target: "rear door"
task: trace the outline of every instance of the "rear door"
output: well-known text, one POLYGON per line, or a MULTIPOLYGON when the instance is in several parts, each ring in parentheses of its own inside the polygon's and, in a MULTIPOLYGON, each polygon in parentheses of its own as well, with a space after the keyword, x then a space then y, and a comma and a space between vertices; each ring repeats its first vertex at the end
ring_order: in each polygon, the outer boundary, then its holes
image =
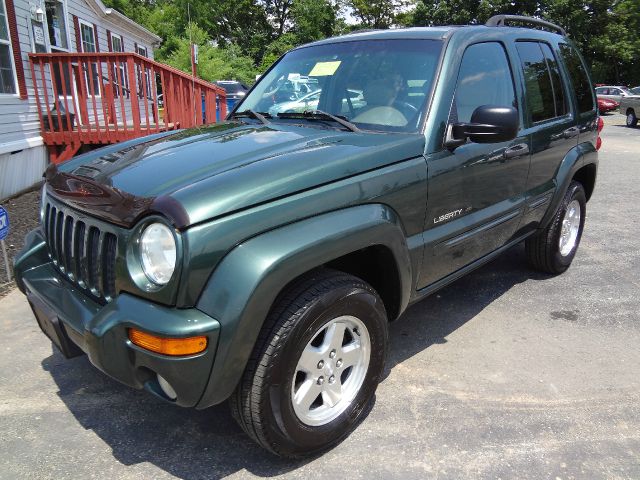
MULTIPOLYGON (((468 142, 452 150, 446 149, 428 157, 429 193, 425 230, 426 250, 418 287, 426 286, 460 269, 508 242, 516 229, 521 217, 527 174, 529 167, 529 138, 520 132, 515 139, 505 142, 486 144, 468 142)), ((503 43, 493 41, 474 44, 466 48, 462 58, 448 124, 470 122, 474 109, 484 105, 518 107, 515 91, 512 69, 503 43)))
POLYGON ((596 102, 594 96, 594 91, 585 66, 576 49, 567 43, 561 42, 558 50, 566 72, 567 77, 571 80, 573 95, 574 108, 576 112, 577 125, 580 131, 578 142, 580 143, 590 141, 595 143, 597 136, 597 121, 596 102))
POLYGON ((558 62, 550 45, 542 41, 527 41, 516 41, 516 49, 518 54, 525 87, 525 117, 532 140, 531 149, 531 163, 527 183, 527 207, 519 233, 524 233, 537 227, 548 207, 556 187, 555 182, 556 173, 562 160, 571 149, 577 145, 579 130, 575 116, 572 112, 565 81, 560 73, 558 62))
POLYGON ((623 95, 623 91, 617 88, 610 88, 608 97, 617 102, 620 103, 623 95))

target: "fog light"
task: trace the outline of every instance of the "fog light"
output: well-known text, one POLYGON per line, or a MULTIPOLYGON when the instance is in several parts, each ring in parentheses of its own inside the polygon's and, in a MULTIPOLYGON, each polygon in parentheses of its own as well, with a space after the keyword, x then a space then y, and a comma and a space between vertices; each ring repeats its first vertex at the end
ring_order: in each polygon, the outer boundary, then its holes
POLYGON ((157 380, 159 384, 159 385, 163 392, 169 399, 174 400, 178 397, 175 391, 172 387, 161 375, 157 374, 157 380))
POLYGON ((190 355, 202 352, 207 348, 208 341, 206 336, 201 336, 182 338, 173 338, 159 337, 136 329, 130 328, 128 334, 130 341, 134 344, 140 347, 154 352, 172 356, 179 356, 190 355))

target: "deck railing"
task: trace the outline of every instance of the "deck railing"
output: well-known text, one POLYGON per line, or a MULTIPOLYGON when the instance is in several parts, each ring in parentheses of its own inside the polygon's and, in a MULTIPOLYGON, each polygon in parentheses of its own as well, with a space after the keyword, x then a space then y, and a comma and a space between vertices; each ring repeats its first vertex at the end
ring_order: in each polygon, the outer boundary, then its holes
POLYGON ((29 54, 35 97, 40 119, 43 140, 50 148, 52 162, 59 163, 72 157, 83 144, 109 144, 159 132, 213 123, 226 116, 226 98, 224 90, 214 84, 193 77, 176 69, 133 53, 50 53, 52 54, 29 54))

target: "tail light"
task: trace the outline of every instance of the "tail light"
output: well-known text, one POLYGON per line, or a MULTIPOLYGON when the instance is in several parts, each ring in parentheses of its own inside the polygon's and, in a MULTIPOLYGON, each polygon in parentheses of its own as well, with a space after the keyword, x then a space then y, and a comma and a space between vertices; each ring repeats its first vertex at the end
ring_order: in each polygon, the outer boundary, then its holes
POLYGON ((604 123, 601 117, 598 117, 597 124, 597 130, 598 134, 596 142, 596 150, 600 149, 602 144, 602 140, 600 136, 600 132, 602 131, 604 127, 604 123))

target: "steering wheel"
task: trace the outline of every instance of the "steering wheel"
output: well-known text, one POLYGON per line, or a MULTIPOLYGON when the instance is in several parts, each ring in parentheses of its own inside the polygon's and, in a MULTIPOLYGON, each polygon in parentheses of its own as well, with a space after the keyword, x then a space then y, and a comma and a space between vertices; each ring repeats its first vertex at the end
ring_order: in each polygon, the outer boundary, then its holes
POLYGON ((413 118, 419 111, 417 107, 410 103, 400 100, 395 100, 392 105, 403 113, 407 119, 413 118), (406 114, 409 113, 409 115, 406 114))

